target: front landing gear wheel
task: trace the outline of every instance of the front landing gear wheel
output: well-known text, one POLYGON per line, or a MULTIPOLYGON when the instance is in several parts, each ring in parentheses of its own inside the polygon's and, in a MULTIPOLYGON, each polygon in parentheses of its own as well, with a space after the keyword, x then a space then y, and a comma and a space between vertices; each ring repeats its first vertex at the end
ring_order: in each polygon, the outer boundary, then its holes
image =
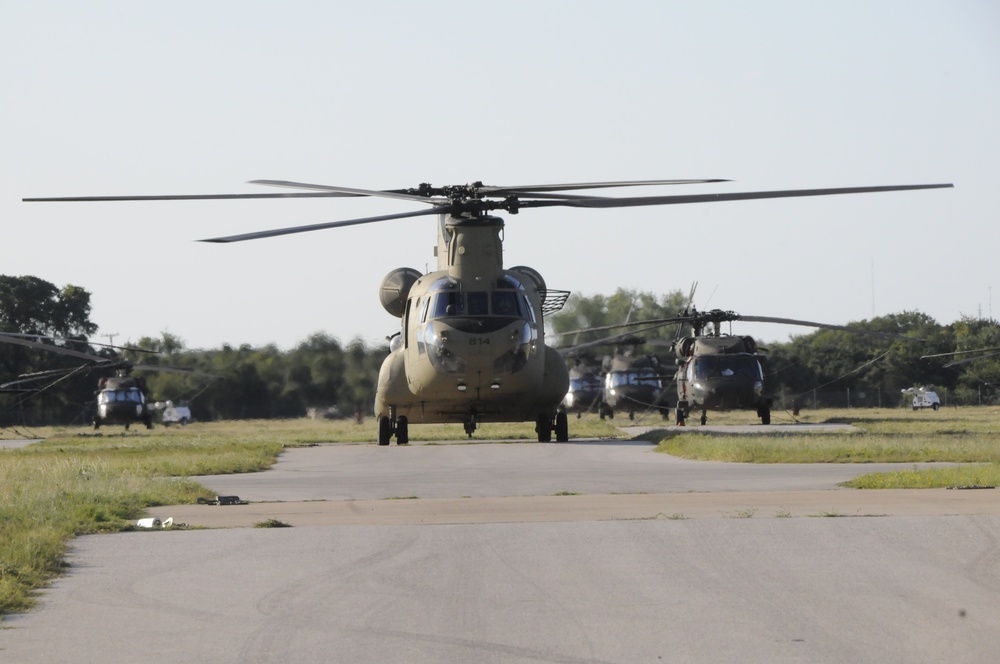
POLYGON ((390 418, 387 416, 380 416, 378 420, 379 429, 378 432, 378 444, 381 446, 385 446, 389 445, 392 434, 392 426, 390 418))
POLYGON ((405 416, 401 416, 397 419, 396 430, 396 435, 397 445, 408 445, 408 421, 405 416))
POLYGON ((538 437, 538 442, 551 442, 552 426, 550 415, 543 413, 537 416, 535 429, 538 437))
POLYGON ((557 442, 568 442, 568 420, 565 413, 559 412, 556 416, 555 433, 557 442))

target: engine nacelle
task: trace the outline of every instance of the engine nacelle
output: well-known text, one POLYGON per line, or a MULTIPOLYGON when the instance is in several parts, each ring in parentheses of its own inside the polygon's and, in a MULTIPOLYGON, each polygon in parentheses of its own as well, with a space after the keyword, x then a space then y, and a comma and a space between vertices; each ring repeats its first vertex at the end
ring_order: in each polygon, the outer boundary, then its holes
POLYGON ((386 275, 380 286, 380 301, 386 311, 397 318, 401 318, 404 312, 408 294, 412 286, 423 274, 412 268, 399 268, 386 275))

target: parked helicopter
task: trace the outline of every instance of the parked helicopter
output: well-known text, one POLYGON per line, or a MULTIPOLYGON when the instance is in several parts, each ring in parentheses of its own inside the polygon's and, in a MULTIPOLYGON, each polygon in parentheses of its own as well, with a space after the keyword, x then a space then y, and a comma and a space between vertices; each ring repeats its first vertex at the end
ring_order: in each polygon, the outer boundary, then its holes
POLYGON ((608 208, 895 191, 951 187, 951 184, 911 185, 613 198, 564 193, 588 189, 718 182, 722 180, 656 180, 490 187, 481 183, 441 187, 425 184, 409 189, 376 190, 259 179, 252 183, 305 190, 297 193, 29 198, 24 201, 111 201, 321 197, 369 197, 390 198, 431 206, 422 210, 212 238, 208 242, 235 242, 330 228, 431 215, 438 216, 437 270, 424 274, 412 268, 393 269, 382 282, 380 300, 387 312, 401 319, 401 331, 390 338, 390 351, 379 372, 374 409, 378 422, 378 444, 387 446, 394 435, 398 444, 407 444, 409 423, 462 422, 469 437, 483 421, 534 421, 539 442, 568 440, 567 414, 558 408, 569 388, 569 373, 560 353, 545 344, 543 317, 561 308, 569 292, 549 289, 537 270, 522 266, 504 269, 502 257, 503 219, 490 213, 499 209, 515 215, 522 209, 547 207, 608 208))
MULTIPOLYGON (((664 376, 658 356, 637 352, 647 340, 633 334, 624 334, 583 346, 609 346, 613 348, 612 353, 604 356, 598 365, 592 357, 589 364, 570 368, 570 390, 563 402, 563 407, 569 410, 569 405, 582 402, 581 395, 574 391, 572 377, 575 370, 580 375, 589 377, 589 382, 579 381, 578 387, 594 406, 578 410, 579 413, 594 409, 602 419, 614 417, 617 410, 627 412, 629 419, 634 419, 636 411, 655 410, 669 418, 670 407, 663 389, 663 379, 673 376, 664 376)), ((570 349, 564 354, 579 353, 578 349, 570 349)))
POLYGON ((22 374, 15 380, 0 385, 0 390, 39 393, 61 381, 81 375, 95 372, 114 373, 110 376, 102 376, 98 379, 96 395, 96 410, 93 422, 95 431, 104 425, 123 425, 127 431, 132 424, 141 423, 148 429, 153 428, 146 382, 142 376, 131 376, 133 370, 161 371, 214 377, 218 376, 193 370, 155 365, 137 365, 123 359, 104 357, 43 341, 57 341, 61 343, 82 343, 143 353, 152 353, 142 349, 117 347, 105 344, 44 336, 15 333, 0 333, 0 343, 13 344, 76 358, 84 362, 79 365, 64 369, 56 369, 22 374))
POLYGON ((568 413, 576 413, 578 419, 584 413, 598 413, 602 420, 609 415, 607 405, 604 400, 604 387, 601 366, 591 354, 567 354, 569 365, 569 389, 558 409, 568 413))
POLYGON ((693 307, 677 317, 649 320, 638 323, 607 326, 612 328, 639 325, 648 326, 686 324, 691 326, 691 334, 675 341, 671 345, 677 368, 673 378, 677 385, 676 424, 683 427, 692 413, 700 410, 700 424, 706 425, 708 410, 755 410, 763 425, 770 424, 773 395, 768 392, 766 384, 766 356, 752 336, 727 334, 721 332, 721 323, 734 321, 783 324, 840 330, 883 337, 896 340, 919 341, 910 337, 838 325, 775 317, 744 315, 716 309, 700 313, 693 307))

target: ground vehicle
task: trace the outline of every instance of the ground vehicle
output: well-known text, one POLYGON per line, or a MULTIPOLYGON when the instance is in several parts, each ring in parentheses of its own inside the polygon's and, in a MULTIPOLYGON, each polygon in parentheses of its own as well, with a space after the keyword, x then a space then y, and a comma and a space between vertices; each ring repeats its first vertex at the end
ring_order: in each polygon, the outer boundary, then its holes
POLYGON ((931 408, 936 411, 940 408, 940 399, 936 392, 925 387, 920 387, 916 388, 910 388, 902 390, 902 393, 912 395, 912 408, 914 411, 924 408, 931 408))
POLYGON ((187 403, 175 404, 169 400, 165 402, 156 402, 153 407, 157 410, 161 412, 161 420, 165 427, 174 423, 178 423, 182 425, 186 425, 192 420, 190 408, 187 403))

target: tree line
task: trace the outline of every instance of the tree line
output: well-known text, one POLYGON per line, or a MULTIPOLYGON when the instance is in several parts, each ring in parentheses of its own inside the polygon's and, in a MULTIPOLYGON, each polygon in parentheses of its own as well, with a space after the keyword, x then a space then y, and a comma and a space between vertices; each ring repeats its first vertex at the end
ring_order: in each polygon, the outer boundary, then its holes
MULTIPOLYGON (((947 405, 1000 404, 1000 354, 948 367, 953 361, 978 355, 944 355, 980 349, 1000 349, 1000 324, 996 320, 966 317, 944 326, 922 312, 908 311, 845 324, 857 332, 802 327, 803 333, 783 342, 755 339, 763 347, 765 382, 777 399, 775 407, 790 408, 794 405, 823 407, 893 407, 910 403, 901 390, 925 386, 934 387, 947 405), (861 333, 862 330, 897 335, 906 339, 892 339, 861 333)), ((692 307, 691 297, 678 290, 659 295, 619 288, 613 295, 572 296, 563 310, 549 319, 559 344, 569 346, 594 340, 610 333, 599 328, 628 321, 636 322, 674 317, 692 307)), ((634 351, 658 356, 661 366, 673 367, 676 356, 669 353, 669 343, 692 332, 682 324, 674 324, 651 329, 639 328, 647 343, 634 351)), ((733 334, 754 336, 753 323, 733 322, 727 325, 733 334)), ((604 352, 614 352, 614 345, 602 347, 604 352)))
MULTIPOLYGON (((90 292, 71 284, 61 288, 36 277, 0 276, 0 332, 31 334, 75 341, 49 341, 106 359, 124 359, 143 367, 193 370, 191 374, 143 369, 151 400, 189 404, 195 420, 294 418, 310 415, 352 417, 371 413, 379 367, 388 353, 388 345, 369 346, 359 337, 345 344, 325 334, 315 334, 287 352, 272 345, 253 347, 247 345, 206 350, 186 349, 182 338, 166 333, 137 340, 135 347, 151 353, 105 347, 89 340, 99 328, 90 318, 90 292)), ((902 403, 901 389, 932 384, 948 405, 999 403, 1000 359, 993 356, 946 369, 949 358, 920 359, 927 355, 1000 346, 1000 325, 994 320, 966 318, 944 326, 920 312, 904 312, 849 324, 857 328, 903 335, 920 341, 891 340, 823 328, 785 341, 767 343, 766 375, 773 393, 789 405, 796 400, 803 406, 895 406, 902 403)), ((76 370, 72 375, 49 374, 42 381, 13 385, 1 397, 0 425, 88 424, 93 419, 98 370, 88 371, 81 359, 0 343, 0 383, 11 383, 24 374, 76 370)), ((572 296, 562 311, 546 318, 552 342, 567 346, 610 333, 591 330, 612 324, 676 316, 691 304, 679 290, 661 294, 620 289, 611 295, 572 296)), ((642 351, 663 357, 662 366, 673 366, 667 343, 688 332, 673 325, 641 332, 650 344, 642 351)), ((734 321, 734 334, 753 334, 752 330, 734 321)))

